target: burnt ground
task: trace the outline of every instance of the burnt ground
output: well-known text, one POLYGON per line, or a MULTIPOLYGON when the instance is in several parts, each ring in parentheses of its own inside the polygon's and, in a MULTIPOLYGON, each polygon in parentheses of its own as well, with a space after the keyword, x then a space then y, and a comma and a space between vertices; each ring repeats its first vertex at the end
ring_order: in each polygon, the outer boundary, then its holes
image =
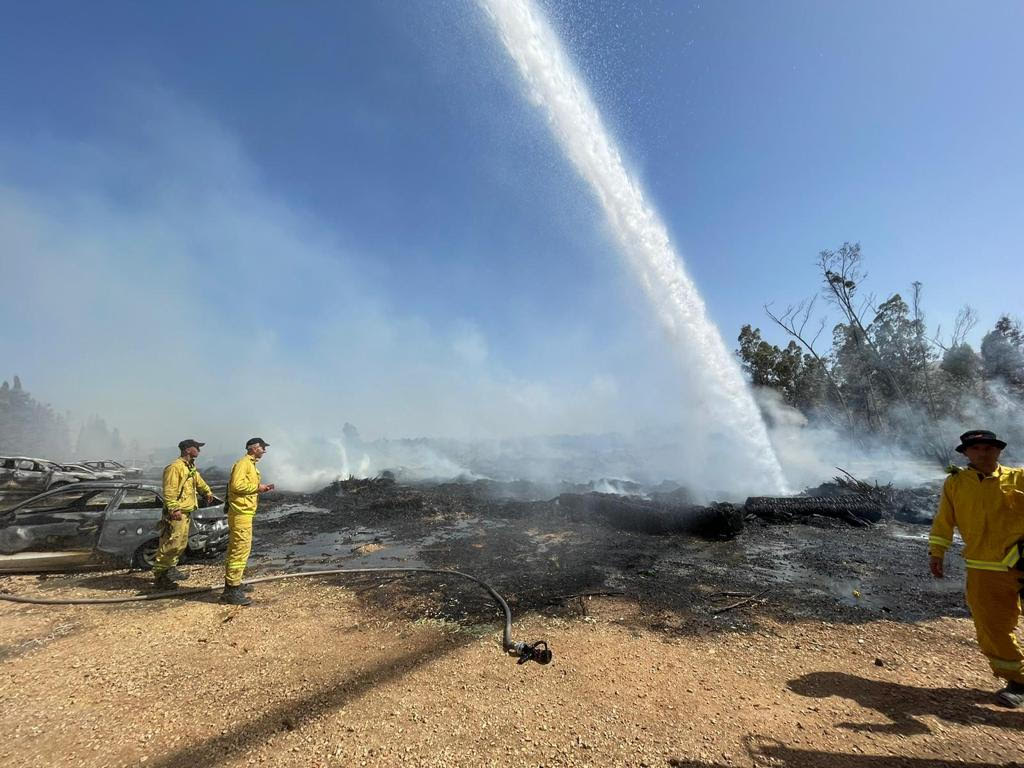
MULTIPOLYGON (((722 539, 692 536, 678 520, 704 511, 683 509, 672 524, 631 524, 613 513, 617 500, 591 498, 603 511, 574 497, 523 502, 530 489, 478 484, 404 486, 385 481, 348 481, 311 495, 279 494, 261 508, 250 575, 341 566, 453 568, 485 580, 506 598, 513 612, 515 640, 548 640, 555 655, 552 665, 519 665, 500 653, 500 614, 487 594, 469 581, 446 575, 332 576, 259 585, 251 608, 221 607, 213 595, 141 605, 42 607, 0 603, 0 763, 15 765, 381 765, 803 766, 944 768, 955 765, 1024 765, 1024 715, 991 704, 996 685, 976 649, 962 596, 962 566, 951 556, 945 581, 927 576, 926 527, 883 517, 877 525, 856 527, 834 516, 809 515, 781 525, 748 516, 739 535, 722 539)), ((1 577, 0 590, 41 595, 112 596, 144 590, 146 575, 119 571, 42 577, 1 577)), ((216 584, 222 571, 217 561, 192 563, 193 581, 216 584)))
MULTIPOLYGON (((279 502, 278 511, 295 510, 292 514, 262 524, 253 560, 265 568, 318 569, 345 557, 356 567, 417 566, 465 571, 491 584, 504 596, 515 614, 531 611, 571 615, 579 610, 579 596, 615 594, 642 606, 647 629, 682 633, 755 626, 757 621, 717 609, 755 595, 759 616, 782 622, 809 617, 856 624, 881 618, 911 622, 947 616, 968 616, 962 599, 960 562, 950 556, 950 575, 944 582, 925 578, 927 526, 903 523, 887 515, 876 525, 855 528, 838 518, 810 514, 783 526, 747 515, 740 534, 725 540, 664 531, 665 524, 633 524, 577 509, 580 496, 562 496, 551 500, 521 501, 499 497, 506 485, 457 483, 412 487, 377 481, 338 482, 314 495, 279 502), (673 629, 660 623, 668 613, 686 617, 673 629)), ((425 615, 461 622, 494 621, 494 602, 476 586, 440 577, 408 576, 374 593, 383 604, 396 604, 410 620, 425 615), (441 581, 447 584, 444 596, 433 591, 441 581)), ((590 494, 591 499, 632 507, 629 499, 590 494)), ((682 508, 696 518, 702 508, 682 508)))

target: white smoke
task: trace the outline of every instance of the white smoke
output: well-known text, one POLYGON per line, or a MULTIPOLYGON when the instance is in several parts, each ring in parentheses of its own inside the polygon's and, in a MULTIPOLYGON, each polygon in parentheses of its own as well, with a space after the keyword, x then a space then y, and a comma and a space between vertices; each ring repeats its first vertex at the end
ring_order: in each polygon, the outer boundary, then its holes
POLYGON ((343 440, 339 438, 300 442, 283 432, 283 437, 276 439, 264 460, 262 470, 279 488, 291 490, 310 491, 320 488, 338 479, 367 476, 369 460, 364 454, 354 467, 343 440))
MULTIPOLYGON (((924 420, 921 414, 909 414, 900 420, 900 436, 886 438, 867 434, 861 442, 854 441, 840 428, 810 421, 799 411, 784 403, 780 394, 774 389, 759 388, 754 391, 758 404, 766 416, 771 440, 786 476, 796 489, 817 486, 845 470, 859 479, 870 482, 891 483, 898 487, 909 487, 941 480, 945 470, 937 459, 924 457, 920 449, 926 436, 920 434, 924 420)), ((1024 421, 1024 408, 1001 383, 989 383, 991 401, 973 396, 962 404, 965 414, 964 420, 944 419, 933 425, 932 431, 951 451, 958 443, 958 436, 970 428, 992 429, 1010 444, 1000 460, 1005 464, 1013 464, 1024 446, 1024 437, 1020 426, 1024 421)), ((966 461, 952 454, 961 465, 966 461)))
MULTIPOLYGON (((964 429, 988 429, 996 432, 1008 445, 1001 457, 1002 463, 1009 464, 1024 462, 1024 406, 1019 395, 1015 395, 1004 381, 987 381, 988 402, 981 398, 971 398, 965 410, 966 419, 964 429)), ((947 423, 944 427, 948 433, 954 425, 947 423)))
POLYGON ((118 105, 127 122, 140 126, 141 149, 103 142, 84 144, 42 135, 28 145, 0 139, 0 168, 25 167, 24 179, 9 173, 0 183, 0 260, 5 289, 0 306, 0 327, 19 330, 0 334, 0 357, 40 400, 79 414, 102 414, 129 441, 137 438, 158 467, 175 457, 177 441, 190 436, 207 442, 205 455, 231 462, 249 436, 262 434, 273 446, 265 467, 275 466, 290 440, 292 472, 280 458, 282 470, 304 487, 321 477, 367 474, 400 464, 421 475, 451 476, 466 470, 442 457, 415 454, 341 457, 328 439, 341 433, 338 412, 348 413, 373 436, 447 435, 466 440, 547 432, 568 433, 625 429, 657 419, 668 398, 637 399, 634 381, 658 375, 654 365, 635 375, 636 356, 623 338, 583 338, 571 327, 544 326, 543 334, 523 340, 526 362, 510 364, 492 349, 496 342, 454 305, 449 317, 424 317, 407 311, 389 290, 365 277, 359 265, 369 256, 342 248, 343 233, 276 194, 234 137, 208 115, 165 94, 118 105), (605 366, 632 371, 626 379, 610 374, 605 366), (136 189, 127 203, 116 191, 136 189), (557 355, 561 367, 542 364, 557 355))
POLYGON ((279 489, 308 492, 321 488, 334 481, 352 478, 374 478, 386 471, 393 472, 401 481, 412 482, 429 480, 474 479, 480 477, 470 469, 428 445, 425 440, 380 440, 367 444, 344 437, 297 439, 282 431, 283 436, 274 443, 261 463, 261 470, 279 489))
POLYGON ((505 483, 529 482, 533 496, 546 499, 565 491, 585 489, 624 495, 640 495, 657 488, 685 488, 693 501, 729 500, 740 501, 752 491, 735 487, 726 465, 713 477, 694 484, 692 477, 701 448, 690 441, 685 428, 665 426, 631 433, 580 434, 481 439, 422 438, 361 440, 357 433, 324 440, 312 440, 273 446, 261 465, 266 477, 283 489, 311 491, 337 479, 375 477, 388 470, 401 482, 492 480, 505 483))

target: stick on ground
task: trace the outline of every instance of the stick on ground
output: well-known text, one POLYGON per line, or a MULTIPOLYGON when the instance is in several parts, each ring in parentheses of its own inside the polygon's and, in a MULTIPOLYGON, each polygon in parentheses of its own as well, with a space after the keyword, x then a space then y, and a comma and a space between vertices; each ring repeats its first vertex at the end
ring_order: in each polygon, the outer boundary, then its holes
POLYGON ((716 609, 712 608, 712 613, 716 615, 729 611, 753 602, 772 590, 766 589, 755 595, 751 596, 732 604, 716 609))

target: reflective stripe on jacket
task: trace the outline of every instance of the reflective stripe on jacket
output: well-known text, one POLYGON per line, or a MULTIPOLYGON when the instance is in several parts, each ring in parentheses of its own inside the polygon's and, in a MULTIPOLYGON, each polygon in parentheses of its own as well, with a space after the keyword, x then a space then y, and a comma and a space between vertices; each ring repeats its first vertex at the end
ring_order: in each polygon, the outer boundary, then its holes
POLYGON ((1003 467, 999 465, 992 475, 981 477, 978 471, 970 467, 961 470, 948 477, 944 485, 937 514, 933 522, 929 542, 929 553, 934 556, 942 556, 952 542, 954 528, 958 529, 964 541, 963 555, 968 568, 997 571, 1005 571, 1014 566, 1020 558, 1018 543, 1024 541, 1024 469, 1003 467))
POLYGON ((260 483, 261 475, 256 465, 256 460, 248 454, 234 464, 231 471, 228 487, 228 510, 237 514, 255 514, 258 504, 258 490, 260 483))
POLYGON ((211 489, 194 466, 180 457, 165 468, 163 474, 163 492, 165 509, 172 511, 176 510, 189 511, 195 510, 198 506, 198 494, 211 495, 211 489))

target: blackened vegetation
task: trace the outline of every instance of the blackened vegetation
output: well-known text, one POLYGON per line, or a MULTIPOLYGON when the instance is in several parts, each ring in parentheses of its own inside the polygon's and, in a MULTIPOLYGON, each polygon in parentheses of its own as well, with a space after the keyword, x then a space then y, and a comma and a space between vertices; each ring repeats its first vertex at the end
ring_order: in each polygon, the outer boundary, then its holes
POLYGON ((330 508, 353 510, 378 511, 385 513, 407 510, 418 510, 423 508, 423 499, 420 494, 406 490, 395 490, 395 479, 390 475, 371 478, 350 478, 346 480, 337 480, 312 495, 311 500, 318 505, 330 508))
POLYGON ((744 507, 726 503, 717 503, 707 506, 684 504, 672 504, 633 497, 626 497, 610 494, 590 493, 585 495, 575 494, 561 494, 556 501, 559 509, 575 522, 601 521, 613 528, 650 534, 690 534, 709 539, 731 539, 743 531, 744 507))
MULTIPOLYGON (((288 567, 369 566, 418 566, 466 572, 487 581, 505 597, 517 616, 530 611, 570 617, 586 615, 588 600, 622 600, 623 620, 675 635, 749 627, 762 614, 782 620, 812 616, 828 621, 862 621, 880 617, 906 621, 962 613, 957 562, 950 562, 951 578, 934 583, 921 568, 927 530, 898 521, 898 512, 909 491, 828 483, 797 499, 751 499, 748 504, 694 505, 685 492, 648 492, 648 497, 577 492, 536 499, 548 487, 496 483, 488 481, 406 484, 384 478, 338 481, 305 499, 327 511, 303 513, 263 523, 258 536, 265 553, 286 552, 297 543, 326 540, 323 551, 306 550, 288 560, 288 567), (367 563, 355 535, 375 536, 374 561, 367 563)), ((401 576, 338 576, 337 583, 353 590, 369 609, 412 621, 428 617, 490 627, 496 616, 493 600, 467 581, 443 576, 417 574, 401 576)), ((935 508, 938 487, 919 491, 923 507, 935 508)))
POLYGON ((723 502, 700 505, 676 500, 690 497, 683 491, 646 496, 599 493, 562 493, 551 499, 528 499, 532 495, 549 488, 525 482, 507 483, 485 480, 412 485, 398 484, 390 472, 374 478, 337 480, 309 497, 312 503, 358 520, 360 524, 402 524, 415 520, 449 521, 480 514, 501 521, 542 515, 581 523, 600 524, 613 529, 655 535, 686 534, 709 540, 727 540, 742 534, 745 520, 759 519, 763 524, 805 522, 814 517, 835 519, 862 528, 890 519, 919 524, 930 523, 937 500, 938 486, 903 489, 865 483, 846 473, 799 496, 779 497, 749 497, 743 505, 723 502))
POLYGON ((434 515, 447 516, 447 505, 436 503, 431 504, 423 493, 413 488, 397 485, 391 472, 372 478, 353 478, 335 481, 311 496, 310 501, 319 506, 336 511, 344 516, 353 518, 363 525, 373 525, 388 524, 397 519, 417 519, 434 515))
POLYGON ((551 500, 522 500, 543 489, 525 481, 506 483, 484 480, 468 483, 452 482, 409 487, 397 484, 392 476, 374 478, 337 480, 309 497, 315 504, 357 517, 363 523, 400 523, 411 515, 446 520, 483 512, 496 519, 524 518, 539 513, 580 522, 601 523, 612 528, 651 534, 689 534, 708 539, 729 539, 743 531, 744 507, 740 505, 717 503, 706 506, 633 496, 592 492, 584 493, 563 493, 551 500))
POLYGON ((835 518, 859 527, 864 527, 880 521, 883 513, 883 508, 872 500, 853 495, 836 496, 810 497, 805 496, 789 497, 752 497, 747 499, 745 506, 747 512, 765 521, 774 523, 789 522, 812 515, 835 518))

